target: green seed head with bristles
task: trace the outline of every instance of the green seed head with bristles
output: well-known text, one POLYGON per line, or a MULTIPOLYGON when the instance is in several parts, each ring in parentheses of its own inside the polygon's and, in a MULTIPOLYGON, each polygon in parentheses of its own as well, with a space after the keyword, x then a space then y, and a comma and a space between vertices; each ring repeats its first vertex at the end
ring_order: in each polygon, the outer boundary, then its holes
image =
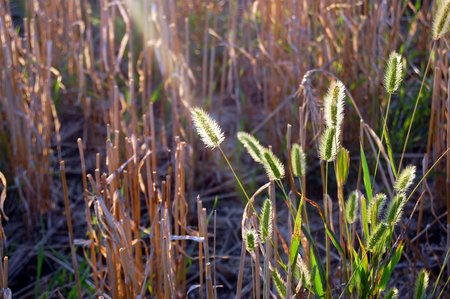
POLYGON ((398 289, 394 287, 395 288, 392 288, 387 291, 385 297, 384 295, 384 299, 398 299, 398 289))
POLYGON ((437 7, 437 11, 433 20, 432 31, 432 36, 433 40, 437 40, 441 38, 446 34, 449 29, 450 23, 450 0, 442 0, 438 8, 437 7))
POLYGON ((272 236, 272 218, 273 220, 272 211, 272 205, 269 199, 266 199, 264 202, 261 213, 260 218, 261 223, 260 224, 260 231, 261 243, 265 243, 267 241, 265 240, 270 240, 272 236))
POLYGON ((344 84, 340 81, 334 81, 330 86, 326 95, 324 98, 324 116, 327 127, 341 127, 343 121, 344 113, 344 109, 345 89, 344 84))
POLYGON ((403 63, 402 56, 393 50, 390 55, 387 62, 385 71, 384 80, 384 86, 386 90, 390 95, 396 92, 400 86, 403 76, 403 63))
POLYGON ((385 223, 379 223, 375 228, 369 238, 367 242, 367 250, 372 251, 376 251, 384 242, 385 236, 388 229, 388 225, 385 223))
POLYGON ((359 202, 360 194, 358 190, 355 190, 349 195, 347 200, 345 204, 345 216, 348 223, 351 224, 355 223, 357 219, 358 214, 359 202))
POLYGON ((409 165, 400 173, 394 185, 394 188, 396 192, 401 193, 405 193, 412 184, 414 181, 415 177, 416 167, 411 165, 409 165))
POLYGON ((237 133, 237 137, 238 139, 253 159, 255 162, 262 163, 262 152, 264 148, 256 138, 252 135, 242 131, 237 133))
POLYGON ((257 233, 254 229, 250 228, 251 229, 246 229, 244 232, 245 242, 246 248, 249 253, 253 253, 255 250, 257 242, 257 237, 258 239, 257 233))
POLYGON ((198 134, 207 147, 213 149, 217 147, 222 143, 225 138, 223 133, 220 127, 216 121, 209 116, 209 114, 199 107, 192 108, 191 114, 193 121, 195 127, 198 134))
POLYGON ((297 259, 297 266, 298 268, 305 287, 307 287, 311 285, 311 274, 307 266, 302 258, 300 254, 298 254, 297 259))
POLYGON ((385 220, 391 227, 393 227, 397 224, 400 219, 403 212, 404 206, 406 202, 405 194, 401 193, 396 195, 395 195, 393 199, 391 201, 387 209, 385 220))
POLYGON ((299 144, 296 143, 292 145, 291 153, 291 157, 292 169, 294 176, 299 177, 301 177, 305 175, 306 169, 306 156, 302 148, 299 144))
POLYGON ((321 160, 329 162, 333 161, 336 157, 337 153, 339 149, 340 142, 339 141, 339 130, 335 127, 328 127, 325 131, 321 137, 319 148, 319 155, 321 160))
POLYGON ((272 273, 272 275, 273 281, 277 290, 281 297, 286 297, 286 284, 284 280, 279 273, 277 269, 274 269, 272 273))
POLYGON ((376 225, 378 221, 378 217, 387 197, 384 193, 377 193, 373 198, 369 205, 369 211, 370 219, 369 219, 372 225, 376 225))
POLYGON ((426 290, 428 286, 429 282, 429 273, 424 269, 422 269, 419 273, 419 274, 416 280, 415 291, 415 299, 422 299, 426 298, 426 290))
POLYGON ((263 165, 270 180, 279 180, 283 178, 285 174, 284 166, 283 165, 279 159, 274 155, 272 151, 268 149, 264 149, 262 153, 262 159, 263 165))

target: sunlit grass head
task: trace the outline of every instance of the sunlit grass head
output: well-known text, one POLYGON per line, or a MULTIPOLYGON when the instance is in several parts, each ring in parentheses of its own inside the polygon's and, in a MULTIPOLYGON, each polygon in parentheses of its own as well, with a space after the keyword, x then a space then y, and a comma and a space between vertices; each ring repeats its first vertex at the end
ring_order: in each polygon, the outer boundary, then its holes
POLYGON ((264 149, 264 148, 256 138, 252 135, 248 133, 242 131, 237 133, 237 137, 238 139, 244 147, 255 162, 262 163, 262 153, 264 149))
POLYGON ((396 192, 401 193, 405 193, 413 183, 415 178, 416 168, 415 166, 411 165, 409 165, 400 173, 394 185, 394 188, 396 192))
POLYGON ((344 85, 340 80, 332 82, 324 99, 324 114, 326 125, 330 127, 341 127, 343 121, 344 113, 344 109, 345 89, 344 85))
POLYGON ((220 127, 216 121, 210 117, 209 113, 198 107, 194 107, 191 112, 192 119, 196 130, 198 134, 207 147, 213 149, 219 146, 223 142, 225 138, 223 133, 220 127))
POLYGON ((449 29, 450 23, 450 0, 442 0, 437 10, 433 20, 432 31, 432 39, 437 40, 441 38, 446 34, 449 29))
POLYGON ((285 170, 283 165, 281 161, 274 155, 272 151, 268 149, 264 149, 262 153, 262 159, 264 167, 268 176, 270 180, 278 180, 282 179, 285 175, 285 170))
POLYGON ((384 80, 384 86, 386 90, 389 94, 395 93, 399 88, 403 78, 403 60, 401 55, 394 51, 390 55, 387 62, 385 71, 384 80))
POLYGON ((306 169, 306 156, 304 152, 302 147, 298 144, 296 143, 292 145, 291 154, 291 159, 292 169, 294 176, 299 177, 301 177, 305 175, 306 169))
POLYGON ((333 161, 336 157, 337 153, 339 149, 340 142, 339 141, 339 130, 335 127, 328 127, 324 132, 321 137, 319 148, 319 156, 321 160, 329 162, 333 161))

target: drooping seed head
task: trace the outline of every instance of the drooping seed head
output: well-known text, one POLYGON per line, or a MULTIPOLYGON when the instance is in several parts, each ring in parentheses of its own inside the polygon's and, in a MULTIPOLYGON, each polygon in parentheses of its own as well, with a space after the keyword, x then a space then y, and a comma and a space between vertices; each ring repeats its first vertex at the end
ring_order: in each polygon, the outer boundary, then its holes
POLYGON ((387 62, 385 70, 384 81, 384 86, 386 90, 390 95, 396 92, 400 86, 401 82, 403 78, 403 60, 401 55, 394 51, 390 55, 387 62))
POLYGON ((432 31, 432 36, 433 40, 437 40, 444 36, 447 32, 449 28, 450 24, 450 1, 448 0, 442 0, 441 3, 438 8, 433 20, 432 31))
POLYGON ((327 127, 325 131, 322 135, 321 137, 319 149, 319 153, 320 159, 329 162, 333 161, 336 157, 340 145, 339 138, 340 131, 335 127, 327 127))
POLYGON ((268 149, 264 149, 262 153, 262 159, 263 165, 270 180, 279 180, 283 178, 285 174, 284 166, 283 165, 279 159, 274 155, 272 151, 268 149))
POLYGON ((273 219, 272 210, 272 206, 271 201, 267 198, 264 202, 261 213, 260 218, 261 223, 260 224, 260 231, 261 243, 264 243, 272 238, 272 223, 273 219))
POLYGON ((398 289, 394 287, 395 288, 392 288, 387 291, 385 296, 383 297, 386 299, 398 299, 398 289))
POLYGON ((426 290, 428 286, 429 282, 429 273, 424 269, 422 269, 419 273, 419 274, 416 280, 415 291, 415 299, 422 299, 426 298, 426 290))
POLYGON ((306 169, 306 156, 304 152, 302 147, 298 144, 296 143, 292 145, 291 154, 291 158, 292 168, 294 176, 299 177, 301 177, 305 175, 306 169))
POLYGON ((246 229, 244 232, 245 242, 246 248, 249 253, 253 253, 255 250, 257 242, 257 237, 258 239, 257 233, 254 229, 250 228, 251 229, 246 229))
POLYGON ((279 273, 277 269, 274 269, 272 273, 272 278, 276 288, 281 297, 286 297, 286 284, 284 280, 279 273))
POLYGON ((394 227, 399 221, 402 215, 403 211, 406 201, 405 195, 402 193, 395 195, 393 199, 391 201, 387 209, 385 220, 391 227, 394 227))
POLYGON ((342 124, 344 115, 345 86, 341 81, 334 81, 330 86, 326 95, 324 98, 324 114, 325 122, 328 127, 336 127, 340 128, 342 124))
POLYGON ((347 200, 345 204, 345 215, 346 219, 349 224, 353 224, 357 220, 358 214, 360 195, 361 197, 360 191, 356 190, 349 195, 347 200))
POLYGON ((396 192, 401 193, 405 193, 412 184, 414 181, 415 177, 416 167, 411 165, 409 165, 400 173, 394 185, 394 188, 396 192))
POLYGON ((258 163, 262 163, 262 152, 264 148, 256 138, 252 135, 242 131, 237 133, 237 137, 238 139, 253 159, 254 161, 258 163))
POLYGON ((207 147, 213 149, 219 146, 223 142, 225 138, 223 133, 220 127, 216 121, 210 117, 208 113, 199 107, 192 108, 191 114, 194 124, 196 130, 198 134, 207 147))
POLYGON ((378 249, 384 242, 385 237, 388 227, 389 226, 385 223, 379 223, 375 228, 369 238, 367 242, 367 250, 372 251, 374 251, 378 249))

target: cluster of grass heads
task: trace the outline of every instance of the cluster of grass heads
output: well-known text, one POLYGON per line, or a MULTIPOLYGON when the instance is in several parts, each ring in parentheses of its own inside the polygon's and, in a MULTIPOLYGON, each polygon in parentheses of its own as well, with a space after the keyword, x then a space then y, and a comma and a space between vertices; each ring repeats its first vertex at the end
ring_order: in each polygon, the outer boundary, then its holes
MULTIPOLYGON (((350 154, 342 145, 342 138, 346 89, 341 81, 333 81, 323 99, 324 106, 322 131, 317 151, 323 170, 323 208, 316 204, 316 200, 307 197, 302 190, 302 182, 292 184, 288 194, 284 179, 292 182, 306 176, 306 157, 304 149, 298 144, 288 144, 288 167, 267 147, 263 146, 257 138, 245 132, 237 132, 237 138, 255 162, 263 167, 267 175, 268 183, 264 185, 253 195, 249 195, 221 147, 225 136, 216 121, 200 108, 193 108, 192 117, 198 133, 207 147, 213 149, 218 148, 233 173, 238 184, 246 198, 246 205, 242 221, 243 248, 251 255, 253 298, 261 298, 261 284, 263 284, 262 298, 271 298, 271 282, 275 287, 279 296, 289 298, 293 295, 309 294, 322 298, 343 297, 352 298, 398 298, 399 294, 395 286, 389 289, 392 274, 406 246, 401 234, 396 237, 396 228, 401 220, 405 206, 413 194, 410 190, 416 180, 416 166, 409 165, 402 169, 403 153, 397 166, 388 142, 390 169, 396 178, 391 187, 393 192, 390 196, 380 193, 374 194, 373 188, 383 142, 389 140, 387 123, 392 95, 400 88, 404 74, 404 60, 397 52, 392 52, 387 60, 384 79, 384 85, 388 98, 381 135, 381 139, 373 175, 368 166, 362 140, 360 149, 361 167, 365 189, 352 191, 344 204, 344 187, 349 177, 350 154), (320 241, 313 239, 308 222, 308 213, 306 208, 308 204, 316 209, 322 221, 325 234, 325 256, 321 256, 317 246, 320 241), (287 229, 290 233, 290 246, 281 248, 278 243, 283 237, 275 221, 281 216, 275 210, 277 198, 282 197, 288 212, 287 229), (339 229, 335 230, 330 203, 335 196, 328 194, 329 163, 334 165, 337 188, 339 215, 338 219, 339 229), (259 214, 254 206, 257 195, 267 188, 268 195, 259 214), (330 266, 332 258, 330 242, 339 256, 339 267, 331 271, 330 266), (260 256, 263 256, 264 268, 260 270, 260 256), (276 187, 281 192, 275 193, 276 187)), ((433 26, 433 39, 440 39, 448 29, 450 2, 444 1, 439 8, 433 26)), ((414 298, 441 297, 448 281, 439 295, 435 288, 428 294, 429 273, 423 269, 417 276, 414 298)), ((239 278, 236 297, 240 297, 242 280, 239 278)), ((241 259, 240 277, 245 264, 241 259)))

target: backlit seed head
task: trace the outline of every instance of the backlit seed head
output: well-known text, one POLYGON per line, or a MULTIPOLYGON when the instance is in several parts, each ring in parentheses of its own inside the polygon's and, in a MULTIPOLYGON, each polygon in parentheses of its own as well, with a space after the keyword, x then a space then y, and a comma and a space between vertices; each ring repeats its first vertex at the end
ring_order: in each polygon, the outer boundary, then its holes
POLYGON ((369 211, 370 219, 369 219, 372 225, 376 225, 380 211, 385 203, 387 196, 383 193, 377 193, 373 198, 369 205, 369 211))
POLYGON ((344 113, 344 109, 345 89, 344 84, 340 81, 334 81, 330 86, 326 95, 324 98, 324 116, 327 127, 341 127, 343 121, 344 113))
POLYGON ((207 147, 213 149, 219 146, 223 142, 225 138, 223 133, 220 127, 216 121, 209 116, 209 114, 199 107, 192 108, 191 114, 195 128, 198 134, 207 147))
POLYGON ((279 180, 283 178, 285 174, 284 166, 283 165, 279 159, 274 155, 272 151, 268 149, 264 149, 262 153, 262 159, 263 165, 270 180, 279 180))
POLYGON ((346 219, 349 224, 353 224, 357 220, 358 214, 360 195, 361 197, 360 191, 356 190, 349 195, 347 200, 345 204, 345 215, 346 219))
POLYGON ((396 192, 401 193, 405 193, 412 184, 414 181, 415 177, 416 167, 411 165, 409 165, 400 173, 394 185, 394 188, 396 192))
POLYGON ((253 159, 255 162, 262 163, 262 152, 264 148, 256 138, 252 135, 242 131, 237 133, 237 137, 238 139, 253 159))
POLYGON ((393 199, 391 201, 387 209, 385 221, 392 227, 393 227, 397 224, 400 219, 402 215, 403 211, 406 201, 405 195, 402 193, 395 195, 393 199))
POLYGON ((311 276, 310 271, 309 271, 307 266, 302 258, 300 254, 298 254, 297 259, 297 267, 299 268, 301 276, 301 279, 303 279, 303 283, 307 286, 311 285, 311 276))
POLYGON ((385 223, 379 223, 375 228, 369 238, 367 244, 367 250, 372 251, 374 251, 378 249, 384 242, 386 231, 387 233, 388 225, 385 223))
POLYGON ((272 223, 273 219, 272 212, 272 208, 271 201, 267 198, 264 202, 260 217, 260 229, 261 243, 264 243, 272 238, 272 223))
POLYGON ((386 299, 398 299, 398 289, 396 288, 392 288, 387 291, 385 296, 383 297, 386 299))
POLYGON ((437 11, 434 18, 432 28, 432 39, 437 40, 444 36, 447 32, 449 28, 450 24, 450 1, 448 0, 442 0, 441 3, 437 9, 437 11))
POLYGON ((401 82, 403 78, 403 65, 402 56, 393 50, 390 55, 387 62, 385 71, 384 80, 384 86, 387 92, 391 94, 397 91, 400 86, 401 82))
POLYGON ((429 273, 424 269, 422 269, 419 273, 419 274, 416 281, 415 290, 415 299, 422 299, 426 298, 426 290, 428 286, 429 282, 429 273))
POLYGON ((291 158, 292 168, 294 176, 299 177, 301 177, 305 175, 306 169, 306 156, 302 148, 299 144, 296 143, 292 145, 291 154, 291 158))
POLYGON ((279 273, 277 269, 274 269, 272 273, 272 278, 278 292, 281 297, 286 297, 286 284, 284 280, 279 273))
POLYGON ((339 137, 340 131, 335 127, 327 127, 325 131, 321 137, 319 149, 319 155, 321 160, 329 162, 333 161, 335 159, 340 146, 339 137))
POLYGON ((245 242, 246 248, 249 253, 253 253, 255 250, 257 242, 257 237, 258 239, 257 233, 254 229, 250 228, 251 229, 246 229, 244 232, 245 242))

